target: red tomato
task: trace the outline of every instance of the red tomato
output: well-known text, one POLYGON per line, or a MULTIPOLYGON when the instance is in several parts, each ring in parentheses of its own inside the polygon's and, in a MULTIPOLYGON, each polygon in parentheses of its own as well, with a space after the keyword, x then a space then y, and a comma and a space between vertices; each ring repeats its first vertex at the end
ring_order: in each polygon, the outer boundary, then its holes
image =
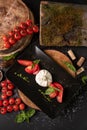
POLYGON ((38 26, 34 25, 33 28, 33 32, 37 33, 39 30, 38 26))
POLYGON ((26 36, 27 35, 27 31, 23 29, 23 30, 20 31, 21 36, 26 36))
POLYGON ((9 105, 9 103, 8 99, 5 99, 3 102, 3 106, 5 106, 5 107, 9 105))
POLYGON ((14 31, 10 31, 8 34, 11 36, 14 36, 14 31))
POLYGON ((13 109, 14 111, 18 111, 19 109, 18 105, 14 104, 16 105, 13 105, 13 109))
POLYGON ((22 29, 26 29, 27 28, 27 24, 23 22, 23 23, 20 24, 20 26, 22 29))
POLYGON ((15 32, 14 37, 16 40, 20 40, 21 39, 21 35, 20 32, 15 32))
POLYGON ((25 108, 25 104, 23 103, 22 102, 19 106, 20 111, 21 110, 24 110, 25 108))
POLYGON ((0 109, 0 113, 2 114, 6 114, 7 113, 7 109, 4 107, 0 109))
POLYGON ((14 106, 11 105, 7 106, 7 110, 8 112, 12 112, 13 111, 13 107, 14 106))
POLYGON ((5 42, 4 45, 5 48, 9 49, 11 46, 9 42, 5 42))
POLYGON ((30 73, 28 74, 33 74, 33 70, 32 66, 28 66, 25 68, 25 72, 30 73))
POLYGON ((26 23, 29 27, 30 26, 32 25, 32 20, 27 20, 26 23))
POLYGON ((7 86, 7 87, 9 90, 13 90, 14 89, 14 85, 11 83, 10 82, 7 86))
POLYGON ((22 27, 16 26, 14 29, 15 32, 20 32, 21 28, 22 27))
POLYGON ((4 92, 2 95, 1 93, 1 97, 3 100, 8 98, 7 97, 7 96, 4 92))
POLYGON ((9 84, 12 82, 8 79, 6 79, 6 82, 9 84))
POLYGON ((32 74, 36 75, 40 70, 39 66, 37 71, 32 74))
POLYGON ((9 100, 9 104, 12 105, 15 103, 15 99, 14 98, 10 98, 9 100))
POLYGON ((4 36, 3 36, 2 40, 3 38, 3 41, 7 42, 8 41, 8 37, 6 35, 4 36))
POLYGON ((0 100, 0 107, 3 106, 3 102, 4 101, 0 100))
POLYGON ((52 92, 49 96, 51 98, 55 98, 57 95, 58 94, 57 91, 52 92))
POLYGON ((30 74, 35 74, 36 71, 37 73, 40 69, 38 64, 33 65, 35 66, 27 66, 25 69, 26 72, 30 74))
POLYGON ((6 94, 8 96, 12 96, 13 94, 14 93, 10 90, 8 90, 6 94))
POLYGON ((7 81, 5 80, 3 81, 2 81, 0 85, 2 86, 0 87, 7 87, 7 81))
POLYGON ((33 29, 29 27, 28 27, 26 31, 28 32, 26 33, 30 35, 33 34, 33 29))
POLYGON ((63 86, 60 84, 56 82, 53 83, 53 84, 62 91, 63 91, 63 86))
POLYGON ((40 70, 39 65, 37 64, 35 64, 33 68, 33 73, 34 73, 40 70))
POLYGON ((62 103, 63 97, 63 92, 59 92, 58 96, 57 97, 57 101, 60 103, 62 103))
POLYGON ((57 96, 57 101, 60 103, 62 103, 63 97, 63 86, 60 84, 56 82, 54 84, 59 90, 60 88, 60 91, 57 96))
POLYGON ((17 42, 16 41, 14 37, 10 37, 9 39, 9 43, 12 45, 13 45, 17 42))
POLYGON ((21 103, 21 99, 20 98, 16 98, 15 100, 15 104, 18 105, 21 103))
POLYGON ((6 93, 8 89, 7 87, 3 87, 1 90, 2 93, 6 93))
POLYGON ((24 66, 30 66, 34 63, 33 62, 29 60, 24 60, 20 59, 16 61, 18 62, 18 63, 24 66))

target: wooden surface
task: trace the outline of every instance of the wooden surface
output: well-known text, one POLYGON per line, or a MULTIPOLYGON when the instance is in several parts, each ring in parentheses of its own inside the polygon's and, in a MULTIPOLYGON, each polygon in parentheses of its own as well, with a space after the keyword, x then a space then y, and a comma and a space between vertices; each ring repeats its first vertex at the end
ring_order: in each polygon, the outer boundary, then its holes
MULTIPOLYGON (((61 61, 66 61, 70 63, 73 63, 71 61, 66 55, 59 51, 53 50, 45 50, 45 53, 48 55, 61 66, 63 67, 61 68, 64 68, 68 73, 74 77, 75 77, 75 73, 73 71, 66 67, 66 65, 61 61)), ((39 108, 28 98, 19 90, 18 91, 19 95, 24 103, 28 106, 34 108, 38 110, 40 110, 40 108, 39 108)))

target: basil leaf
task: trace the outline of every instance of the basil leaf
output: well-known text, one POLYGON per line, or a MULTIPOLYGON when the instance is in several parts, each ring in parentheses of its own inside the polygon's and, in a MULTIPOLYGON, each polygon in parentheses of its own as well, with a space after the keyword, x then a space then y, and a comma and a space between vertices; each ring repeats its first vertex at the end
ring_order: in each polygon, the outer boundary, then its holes
POLYGON ((18 52, 9 56, 5 56, 4 55, 3 60, 7 61, 11 59, 15 59, 15 58, 18 54, 18 52))
POLYGON ((75 72, 76 72, 76 68, 70 63, 68 62, 64 62, 65 65, 70 69, 75 72))
POLYGON ((26 112, 26 116, 29 118, 30 118, 35 114, 35 110, 34 109, 30 109, 30 110, 26 112))
POLYGON ((35 110, 34 109, 30 109, 30 110, 26 112, 27 111, 22 111, 16 116, 15 120, 17 123, 21 123, 25 121, 27 121, 29 124, 29 119, 35 114, 35 110))
POLYGON ((20 113, 20 114, 17 115, 15 119, 15 120, 17 123, 21 123, 25 121, 25 116, 24 115, 20 113))
POLYGON ((35 64, 37 64, 41 61, 39 60, 34 60, 33 63, 35 64))
POLYGON ((47 90, 46 88, 45 95, 49 95, 54 92, 55 92, 55 89, 51 87, 50 86, 47 90))
POLYGON ((87 76, 83 76, 82 79, 81 79, 84 84, 86 84, 87 82, 87 76))

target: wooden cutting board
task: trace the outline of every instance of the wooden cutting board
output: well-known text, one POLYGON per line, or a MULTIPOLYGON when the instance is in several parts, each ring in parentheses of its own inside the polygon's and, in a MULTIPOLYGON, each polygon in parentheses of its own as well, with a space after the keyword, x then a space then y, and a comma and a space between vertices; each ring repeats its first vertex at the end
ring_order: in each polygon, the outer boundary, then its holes
MULTIPOLYGON (((64 63, 65 62, 61 62, 63 61, 67 62, 72 63, 71 61, 66 55, 59 51, 53 50, 45 50, 44 52, 48 55, 61 66, 62 66, 62 68, 66 70, 71 76, 72 74, 72 77, 75 77, 75 72, 74 72, 68 68, 66 66, 64 63), (62 58, 62 61, 61 60, 62 58)), ((19 95, 24 103, 28 106, 38 110, 40 110, 40 108, 39 108, 28 98, 19 90, 18 91, 19 95)))

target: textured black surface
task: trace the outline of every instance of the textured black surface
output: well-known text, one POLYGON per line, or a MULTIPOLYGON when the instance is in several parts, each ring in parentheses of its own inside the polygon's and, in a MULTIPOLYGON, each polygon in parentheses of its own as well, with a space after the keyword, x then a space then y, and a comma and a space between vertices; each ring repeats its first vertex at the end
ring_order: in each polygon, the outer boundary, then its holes
MULTIPOLYGON (((28 125, 26 122, 21 124, 16 124, 14 121, 15 115, 16 115, 15 113, 11 114, 4 115, 0 115, 0 130, 8 130, 6 129, 13 130, 20 130, 18 129, 25 130, 87 130, 87 85, 83 87, 82 87, 75 97, 67 107, 60 113, 58 117, 52 120, 42 112, 37 112, 37 114, 32 118, 30 123, 28 125)), ((86 75, 87 73, 87 48, 83 47, 60 47, 62 48, 54 47, 50 47, 50 49, 53 48, 61 51, 65 53, 66 55, 67 50, 70 48, 75 52, 76 56, 81 57, 79 56, 84 56, 86 58, 86 62, 85 62, 84 66, 86 70, 86 75)), ((35 16, 36 23, 39 24, 39 5, 40 1, 38 0, 35 1, 31 0, 24 0, 27 5, 31 9, 35 16)), ((87 4, 87 0, 59 0, 62 2, 71 2, 83 4, 83 3, 87 4)), ((32 40, 32 45, 36 44, 34 42, 35 40, 38 44, 38 36, 34 36, 36 37, 32 40)), ((54 1, 59 1, 57 0, 51 0, 54 1)), ((44 49, 48 47, 43 47, 44 49)))

